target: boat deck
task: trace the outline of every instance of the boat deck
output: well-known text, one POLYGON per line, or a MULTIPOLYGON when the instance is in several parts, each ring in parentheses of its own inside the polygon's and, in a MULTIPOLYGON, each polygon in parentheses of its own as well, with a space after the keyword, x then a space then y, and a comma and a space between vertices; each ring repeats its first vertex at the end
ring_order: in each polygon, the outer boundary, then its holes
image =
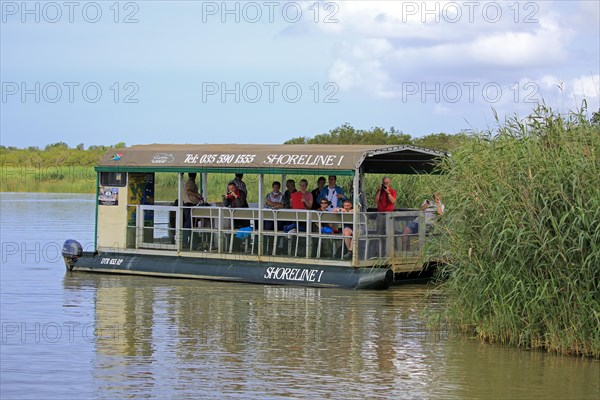
MULTIPOLYGON (((249 208, 234 209, 216 206, 204 207, 190 207, 194 226, 189 229, 181 228, 179 214, 184 207, 156 204, 152 205, 132 205, 135 217, 130 219, 127 229, 127 248, 118 251, 160 255, 177 255, 197 258, 273 262, 291 262, 295 264, 334 265, 352 267, 389 267, 396 273, 420 271, 430 260, 423 259, 423 249, 430 236, 422 229, 414 235, 403 235, 403 228, 410 222, 424 218, 420 210, 405 210, 386 213, 362 212, 358 213, 358 223, 352 224, 353 214, 284 209, 280 210, 249 208), (323 226, 339 227, 354 226, 352 239, 353 257, 350 258, 344 242, 347 238, 341 233, 325 233, 319 228, 323 226), (266 226, 273 229, 259 229, 266 226)), ((104 252, 116 249, 105 248, 104 252)))

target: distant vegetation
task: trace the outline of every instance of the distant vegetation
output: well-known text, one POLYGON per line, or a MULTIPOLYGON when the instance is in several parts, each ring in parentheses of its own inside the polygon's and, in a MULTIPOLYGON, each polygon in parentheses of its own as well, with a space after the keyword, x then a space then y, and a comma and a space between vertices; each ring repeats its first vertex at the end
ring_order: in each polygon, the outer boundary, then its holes
POLYGON ((459 146, 469 138, 469 134, 465 132, 454 134, 436 133, 421 137, 414 138, 410 135, 401 132, 392 127, 388 130, 378 127, 373 128, 366 130, 357 129, 348 124, 345 124, 332 130, 325 134, 320 134, 311 138, 307 137, 302 137, 294 138, 283 143, 286 144, 352 144, 375 145, 412 145, 432 149, 446 151, 451 151, 459 146))
POLYGON ((59 142, 47 145, 43 148, 32 146, 27 148, 21 149, 13 147, 0 146, 1 164, 9 166, 46 167, 77 166, 77 167, 94 166, 107 151, 112 148, 121 148, 125 147, 125 142, 120 142, 113 146, 95 145, 89 146, 86 150, 83 142, 72 149, 65 142, 59 142))
POLYGON ((113 146, 89 146, 86 150, 83 143, 71 148, 63 142, 46 145, 43 149, 34 146, 23 149, 12 147, 0 146, 0 192, 37 192, 76 193, 91 193, 95 192, 96 174, 93 168, 104 154, 111 148, 120 148, 125 147, 125 143, 121 142, 113 146))

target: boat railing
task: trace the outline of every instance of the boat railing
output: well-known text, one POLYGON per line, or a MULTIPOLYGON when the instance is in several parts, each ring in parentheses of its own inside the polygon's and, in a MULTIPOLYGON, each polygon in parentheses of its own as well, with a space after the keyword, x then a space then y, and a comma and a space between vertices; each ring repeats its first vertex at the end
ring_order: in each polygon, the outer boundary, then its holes
POLYGON ((348 249, 345 243, 349 238, 354 255, 353 265, 371 265, 387 263, 391 260, 419 255, 427 239, 423 213, 417 209, 382 213, 376 212, 359 212, 355 222, 353 213, 338 213, 309 210, 242 208, 230 208, 214 206, 194 207, 159 205, 131 205, 128 226, 128 247, 138 249, 155 249, 186 252, 196 252, 226 254, 242 254, 258 257, 284 257, 337 260, 348 264, 348 249), (406 234, 404 228, 412 221, 420 222, 418 232, 406 234), (184 222, 185 210, 189 210, 191 221, 189 228, 184 222), (352 237, 344 236, 345 226, 352 228, 352 237))
POLYGON ((180 212, 180 208, 176 206, 164 205, 128 205, 127 238, 126 247, 138 249, 142 248, 168 250, 178 250, 178 244, 181 240, 181 231, 180 220, 178 216, 180 212))

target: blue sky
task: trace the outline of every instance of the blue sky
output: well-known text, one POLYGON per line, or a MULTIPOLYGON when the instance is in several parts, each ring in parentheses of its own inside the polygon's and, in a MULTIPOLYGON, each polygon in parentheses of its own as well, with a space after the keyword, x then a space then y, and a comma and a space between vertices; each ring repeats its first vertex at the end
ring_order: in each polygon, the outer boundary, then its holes
POLYGON ((600 109, 600 2, 594 1, 436 1, 258 2, 166 1, 75 1, 71 2, 1 1, 0 63, 2 88, 0 124, 2 146, 40 146, 64 140, 68 145, 164 143, 280 143, 293 137, 320 135, 346 122, 363 129, 392 126, 415 137, 438 132, 455 133, 465 129, 484 129, 495 126, 492 108, 502 116, 516 113, 524 117, 539 100, 562 112, 577 108, 586 98, 590 112, 600 109))

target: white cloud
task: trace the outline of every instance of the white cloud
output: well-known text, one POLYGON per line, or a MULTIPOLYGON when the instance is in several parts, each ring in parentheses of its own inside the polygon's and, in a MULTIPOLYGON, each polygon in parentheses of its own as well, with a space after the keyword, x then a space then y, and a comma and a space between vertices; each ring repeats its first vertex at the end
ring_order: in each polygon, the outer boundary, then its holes
MULTIPOLYGON (((557 77, 552 75, 545 75, 540 78, 536 80, 542 88, 547 89, 556 89, 561 90, 564 86, 564 82, 557 77)), ((524 78, 520 82, 531 82, 531 79, 524 78)))
MULTIPOLYGON (((330 79, 348 83, 341 88, 365 91, 375 97, 396 97, 401 95, 400 88, 404 82, 466 81, 471 80, 495 82, 512 75, 532 69, 558 68, 568 60, 568 44, 575 34, 574 30, 561 24, 563 15, 553 8, 551 3, 541 3, 535 14, 522 11, 518 18, 530 17, 538 23, 522 23, 509 7, 512 3, 490 3, 503 4, 503 18, 491 23, 494 12, 482 13, 482 3, 468 14, 463 2, 435 2, 440 15, 427 14, 422 7, 426 2, 401 2, 355 1, 340 3, 339 20, 334 34, 345 38, 336 51, 336 59, 329 72, 330 79), (462 8, 460 17, 452 12, 453 3, 462 8), (450 23, 453 18, 457 23, 450 23)), ((434 2, 427 2, 428 10, 432 12, 435 8, 434 2)))
POLYGON ((532 83, 538 85, 540 89, 540 92, 548 94, 563 94, 571 98, 582 98, 591 99, 600 97, 600 74, 589 75, 584 75, 571 79, 560 78, 553 75, 545 75, 537 79, 525 78, 521 79, 520 84, 523 86, 528 83, 532 83))
POLYGON ((531 66, 558 62, 566 59, 565 42, 570 35, 569 30, 560 28, 554 21, 540 21, 540 27, 532 32, 514 32, 498 33, 485 37, 477 39, 467 45, 464 54, 473 61, 481 64, 518 67, 531 66))
POLYGON ((334 82, 343 90, 349 90, 355 87, 359 83, 361 82, 361 77, 357 70, 350 64, 342 60, 335 61, 330 70, 329 77, 330 81, 334 82))
POLYGON ((572 95, 578 98, 596 98, 600 97, 600 75, 596 74, 597 75, 592 75, 582 76, 571 81, 572 95))

